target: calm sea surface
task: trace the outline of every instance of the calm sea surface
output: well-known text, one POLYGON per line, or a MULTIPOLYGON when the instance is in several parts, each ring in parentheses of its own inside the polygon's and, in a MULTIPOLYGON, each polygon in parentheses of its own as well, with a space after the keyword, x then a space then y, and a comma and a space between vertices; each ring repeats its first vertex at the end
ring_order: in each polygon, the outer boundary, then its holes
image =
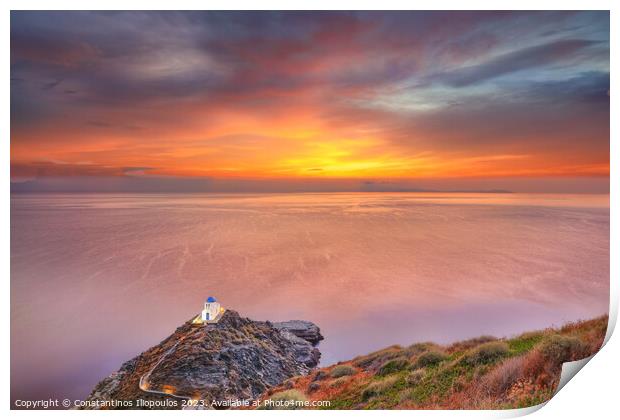
POLYGON ((609 299, 609 196, 490 194, 356 193, 352 194, 221 195, 158 195, 136 194, 12 195, 11 203, 11 399, 58 398, 84 398, 99 380, 129 359, 168 336, 175 328, 198 312, 206 296, 215 295, 223 305, 258 320, 310 319, 319 325, 327 339, 320 345, 325 365, 390 345, 430 340, 442 343, 482 334, 507 335, 606 313, 609 299))

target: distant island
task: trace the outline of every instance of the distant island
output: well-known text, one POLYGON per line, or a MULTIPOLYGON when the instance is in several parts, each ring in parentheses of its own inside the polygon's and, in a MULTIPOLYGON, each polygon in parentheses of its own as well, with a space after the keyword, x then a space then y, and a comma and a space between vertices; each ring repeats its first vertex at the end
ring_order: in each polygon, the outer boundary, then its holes
MULTIPOLYGON (((162 342, 122 365, 120 369, 101 381, 89 395, 83 408, 200 409, 256 408, 385 409, 498 409, 521 408, 539 404, 551 398, 558 384, 562 363, 591 356, 602 346, 608 320, 606 316, 539 331, 527 332, 513 338, 478 337, 443 346, 429 342, 413 344, 405 347, 397 345, 327 367, 317 368, 320 356, 316 345, 323 339, 319 327, 309 321, 261 322, 242 317, 235 311, 218 308, 222 313, 218 322, 199 322, 200 315, 189 320, 162 342)), ((202 319, 208 319, 204 312, 214 308, 207 301, 202 319)))
POLYGON ((376 180, 346 180, 334 185, 309 179, 292 182, 275 179, 265 180, 245 179, 229 180, 201 177, 185 178, 169 176, 169 177, 118 176, 118 177, 74 179, 70 177, 42 177, 25 180, 11 180, 10 193, 163 193, 167 194, 194 193, 327 193, 331 192, 354 193, 364 192, 369 193, 377 192, 390 193, 406 192, 415 193, 479 193, 502 194, 513 193, 513 191, 503 188, 484 188, 475 184, 459 187, 455 184, 447 183, 445 187, 435 188, 428 188, 409 182, 399 182, 376 180))

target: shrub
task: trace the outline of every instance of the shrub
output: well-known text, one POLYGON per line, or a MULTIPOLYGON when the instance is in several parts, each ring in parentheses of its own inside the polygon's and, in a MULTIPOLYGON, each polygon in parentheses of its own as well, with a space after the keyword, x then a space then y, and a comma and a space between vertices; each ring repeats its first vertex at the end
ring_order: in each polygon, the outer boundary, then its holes
POLYGON ((588 355, 589 351, 589 346, 576 337, 557 335, 551 335, 544 338, 542 342, 527 355, 523 369, 524 376, 536 382, 537 385, 547 387, 553 385, 559 378, 562 363, 573 360, 579 359, 588 355))
POLYGON ((407 347, 403 350, 403 355, 410 358, 430 350, 441 351, 440 346, 432 342, 424 342, 422 343, 416 343, 411 345, 407 347))
POLYGON ((382 365, 378 372, 378 375, 385 376, 405 369, 409 367, 410 365, 409 361, 403 357, 398 357, 400 358, 393 359, 386 362, 382 365))
POLYGON ((407 376, 407 384, 411 386, 415 386, 419 384, 422 380, 424 377, 426 373, 425 369, 421 368, 413 371, 407 376))
POLYGON ((388 377, 372 382, 362 391, 362 399, 366 401, 367 400, 374 396, 381 395, 390 388, 398 381, 398 377, 396 375, 388 377))
POLYGON ((540 350, 540 345, 533 350, 525 355, 524 372, 526 377, 533 377, 539 374, 545 370, 546 361, 540 350))
POLYGON ((463 361, 467 364, 472 365, 485 364, 493 362, 505 356, 509 353, 509 348, 507 344, 499 341, 495 341, 482 344, 472 349, 463 357, 463 361))
POLYGON ((497 397, 502 395, 510 389, 518 380, 523 375, 525 356, 511 358, 504 361, 481 378, 478 383, 478 391, 487 397, 497 397))
POLYGON ((443 352, 439 351, 429 350, 419 355, 414 364, 414 368, 421 368, 436 365, 443 361, 449 357, 443 352))
POLYGON ((552 335, 545 338, 540 346, 540 351, 543 357, 549 362, 555 366, 560 366, 562 363, 574 360, 587 356, 588 350, 587 346, 582 341, 575 337, 558 335, 552 335))
POLYGON ((375 368, 382 365, 385 361, 393 359, 401 356, 402 352, 402 348, 399 346, 393 346, 377 351, 365 356, 354 359, 352 363, 355 366, 364 369, 368 369, 375 368))
POLYGON ((320 385, 318 382, 312 382, 308 385, 307 389, 307 393, 312 393, 319 390, 321 386, 320 385))
POLYGON ((282 391, 274 394, 267 400, 263 401, 258 408, 259 409, 267 410, 288 409, 303 409, 307 399, 303 393, 297 390, 292 389, 290 390, 282 391))
POLYGON ((318 370, 315 375, 314 378, 315 381, 319 381, 325 379, 329 377, 328 373, 322 370, 318 370))
POLYGON ((332 378, 339 378, 344 376, 348 376, 352 375, 356 373, 356 369, 349 365, 338 365, 332 369, 330 374, 332 378))

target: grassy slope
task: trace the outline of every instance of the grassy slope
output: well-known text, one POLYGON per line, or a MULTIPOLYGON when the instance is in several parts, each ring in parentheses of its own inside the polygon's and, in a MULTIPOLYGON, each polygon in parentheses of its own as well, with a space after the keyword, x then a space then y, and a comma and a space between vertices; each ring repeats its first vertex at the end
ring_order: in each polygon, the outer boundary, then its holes
POLYGON ((419 343, 407 347, 395 346, 312 372, 310 375, 291 378, 281 385, 270 390, 263 398, 278 398, 295 390, 306 400, 331 400, 331 409, 496 409, 525 407, 538 404, 551 398, 558 383, 562 362, 581 359, 593 354, 601 347, 607 326, 607 315, 595 319, 568 324, 561 328, 525 333, 513 338, 502 339, 486 336, 463 341, 444 347, 431 343, 419 343))

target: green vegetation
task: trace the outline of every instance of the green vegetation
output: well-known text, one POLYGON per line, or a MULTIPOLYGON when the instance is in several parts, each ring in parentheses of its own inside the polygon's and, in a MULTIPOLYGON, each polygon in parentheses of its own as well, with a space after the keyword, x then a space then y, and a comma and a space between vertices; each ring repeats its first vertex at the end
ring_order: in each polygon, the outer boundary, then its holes
POLYGON ((367 400, 374 396, 377 396, 383 394, 397 383, 399 379, 398 376, 393 376, 387 377, 373 382, 364 389, 362 393, 362 399, 367 400))
POLYGON ((416 343, 409 346, 402 350, 402 354, 409 358, 420 355, 425 352, 433 350, 436 351, 441 351, 441 347, 434 343, 430 342, 425 342, 421 343, 416 343))
POLYGON ((374 352, 366 356, 359 357, 353 360, 352 363, 354 366, 365 369, 376 367, 378 367, 385 363, 385 362, 394 358, 400 357, 403 353, 403 349, 399 346, 393 346, 385 349, 374 352))
POLYGON ((338 365, 332 369, 330 374, 332 378, 340 378, 340 377, 352 375, 356 373, 356 369, 349 365, 338 365))
POLYGON ((484 336, 458 342, 446 347, 431 343, 417 343, 406 347, 394 346, 355 358, 351 362, 324 369, 296 380, 295 388, 306 390, 312 384, 312 391, 309 395, 312 400, 329 400, 332 405, 321 409, 388 409, 392 408, 497 409, 518 408, 539 404, 551 398, 559 380, 561 363, 586 357, 594 353, 600 348, 606 331, 607 317, 603 316, 592 320, 568 324, 562 328, 530 332, 506 339, 484 336), (320 381, 319 378, 332 378, 332 381, 320 381))
POLYGON ((401 357, 396 358, 385 362, 378 371, 378 375, 385 376, 400 371, 409 367, 410 363, 407 358, 401 357))
POLYGON ((525 353, 529 351, 537 344, 541 341, 544 336, 542 332, 529 332, 521 335, 517 337, 506 341, 509 347, 510 351, 513 355, 519 355, 525 353))
POLYGON ((433 366, 438 364, 448 358, 447 354, 441 351, 429 350, 419 355, 414 364, 415 368, 421 368, 429 366, 433 366))
POLYGON ((484 343, 470 350, 462 359, 463 363, 470 365, 475 365, 491 363, 496 361, 507 355, 509 352, 509 346, 504 342, 497 341, 491 342, 484 343))

